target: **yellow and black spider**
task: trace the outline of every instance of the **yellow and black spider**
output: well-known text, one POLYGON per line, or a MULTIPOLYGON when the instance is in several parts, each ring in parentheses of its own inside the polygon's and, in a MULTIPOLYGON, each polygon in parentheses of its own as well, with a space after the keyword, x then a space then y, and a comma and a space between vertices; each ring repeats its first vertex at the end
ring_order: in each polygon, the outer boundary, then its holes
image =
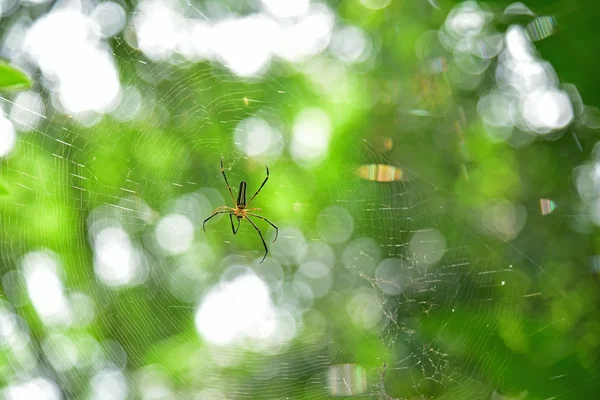
POLYGON ((269 178, 269 169, 265 164, 267 176, 259 188, 249 201, 246 202, 246 181, 241 181, 237 200, 236 202, 224 170, 223 158, 221 156, 221 171, 232 199, 234 203, 235 207, 222 206, 217 208, 203 223, 203 229, 206 233, 205 226, 206 222, 218 214, 229 214, 229 216, 233 233, 235 235, 239 229, 241 221, 245 219, 256 229, 261 239, 265 249, 265 254, 261 262, 262 263, 265 259, 268 253, 268 249, 263 236, 260 230, 256 225, 248 216, 252 216, 263 220, 272 226, 276 231, 274 243, 278 235, 278 227, 264 217, 251 212, 252 211, 262 212, 262 209, 256 208, 247 208, 250 203, 258 194, 266 183, 269 178), (235 216, 239 222, 237 228, 234 228, 233 217, 235 216))

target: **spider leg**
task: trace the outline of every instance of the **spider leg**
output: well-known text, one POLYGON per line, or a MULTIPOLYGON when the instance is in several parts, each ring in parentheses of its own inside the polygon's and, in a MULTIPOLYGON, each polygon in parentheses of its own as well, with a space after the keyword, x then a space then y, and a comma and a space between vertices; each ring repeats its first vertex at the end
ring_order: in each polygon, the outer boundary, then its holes
POLYGON ((226 209, 230 211, 234 211, 237 209, 235 208, 234 208, 226 206, 220 206, 222 207, 217 207, 213 212, 213 213, 217 211, 222 209, 226 209))
POLYGON ((226 177, 225 170, 224 171, 223 157, 221 157, 221 171, 223 175, 224 179, 226 183, 233 202, 236 207, 237 207, 237 204, 233 195, 232 190, 230 186, 226 177))
POLYGON ((246 208, 250 203, 258 194, 266 183, 269 178, 269 171, 268 166, 265 165, 266 169, 266 173, 267 175, 265 179, 259 188, 249 201, 246 204, 246 208))
POLYGON ((205 227, 205 223, 212 218, 219 214, 224 214, 222 213, 230 214, 233 212, 231 211, 217 211, 213 213, 213 214, 203 221, 203 228, 204 232, 206 232, 205 227))
POLYGON ((233 214, 229 214, 232 230, 234 235, 236 235, 237 231, 239 231, 239 229, 241 221, 238 218, 238 224, 237 228, 238 229, 234 228, 233 218, 233 214))
POLYGON ((278 236, 278 227, 267 219, 259 215, 258 215, 251 213, 247 213, 247 215, 251 215, 254 217, 256 217, 263 220, 272 226, 276 231, 276 235, 274 240, 273 241, 274 243, 278 236))
POLYGON ((245 211, 254 211, 261 212, 262 214, 263 210, 259 208, 246 208, 245 211))
POLYGON ((265 259, 268 253, 268 249, 266 243, 262 234, 260 230, 250 218, 246 216, 245 218, 250 222, 250 223, 257 231, 260 237, 262 242, 265 249, 265 254, 263 257, 263 258, 260 263, 262 263, 265 259))

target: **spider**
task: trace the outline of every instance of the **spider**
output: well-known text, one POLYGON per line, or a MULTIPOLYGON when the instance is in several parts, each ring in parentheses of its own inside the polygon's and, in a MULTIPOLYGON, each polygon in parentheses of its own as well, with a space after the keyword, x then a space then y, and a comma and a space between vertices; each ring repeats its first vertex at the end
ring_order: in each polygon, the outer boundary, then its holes
POLYGON ((260 263, 264 261, 268 253, 268 249, 263 236, 260 230, 254 222, 248 216, 252 216, 263 220, 272 226, 276 232, 274 243, 278 235, 278 227, 264 217, 251 212, 252 211, 257 211, 262 213, 262 209, 258 208, 246 208, 258 194, 266 183, 269 178, 269 170, 266 164, 266 178, 256 192, 248 202, 246 202, 246 181, 241 181, 236 202, 231 188, 228 182, 224 168, 223 159, 221 156, 221 171, 235 207, 222 206, 217 208, 203 223, 203 229, 206 233, 205 226, 207 221, 219 214, 228 214, 230 219, 232 229, 234 236, 239 230, 240 224, 243 219, 246 219, 257 231, 262 241, 265 250, 265 254, 260 263), (234 228, 233 216, 237 218, 238 223, 237 228, 234 228))

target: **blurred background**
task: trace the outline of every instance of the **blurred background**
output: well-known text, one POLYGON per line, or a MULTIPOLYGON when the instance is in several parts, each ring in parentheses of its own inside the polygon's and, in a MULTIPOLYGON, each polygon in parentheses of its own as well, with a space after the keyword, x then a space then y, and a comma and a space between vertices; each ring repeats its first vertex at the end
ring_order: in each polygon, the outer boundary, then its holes
POLYGON ((6 399, 394 399, 594 399, 600 389, 600 229, 600 147, 596 147, 600 125, 600 83, 596 76, 599 5, 593 0, 565 1, 325 0, 0 0, 0 86, 0 396, 6 399), (266 257, 258 232, 245 220, 234 237, 228 215, 211 218, 204 233, 201 224, 218 206, 234 206, 220 171, 221 156, 235 197, 241 180, 248 181, 248 198, 260 187, 269 166, 270 178, 252 204, 280 229, 277 240, 270 224, 255 218, 270 251, 266 257), (15 88, 6 83, 13 68, 23 71, 31 82, 15 88))

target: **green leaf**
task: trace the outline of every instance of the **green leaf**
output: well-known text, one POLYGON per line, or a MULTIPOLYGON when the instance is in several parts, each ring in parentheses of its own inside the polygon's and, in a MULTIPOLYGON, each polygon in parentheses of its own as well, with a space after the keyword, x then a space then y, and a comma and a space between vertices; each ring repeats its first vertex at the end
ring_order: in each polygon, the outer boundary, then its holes
POLYGON ((9 193, 8 189, 6 187, 3 182, 0 182, 0 196, 4 195, 8 195, 9 193))
POLYGON ((27 75, 23 72, 8 64, 4 62, 0 61, 0 90, 22 90, 27 89, 31 86, 31 82, 27 75))

